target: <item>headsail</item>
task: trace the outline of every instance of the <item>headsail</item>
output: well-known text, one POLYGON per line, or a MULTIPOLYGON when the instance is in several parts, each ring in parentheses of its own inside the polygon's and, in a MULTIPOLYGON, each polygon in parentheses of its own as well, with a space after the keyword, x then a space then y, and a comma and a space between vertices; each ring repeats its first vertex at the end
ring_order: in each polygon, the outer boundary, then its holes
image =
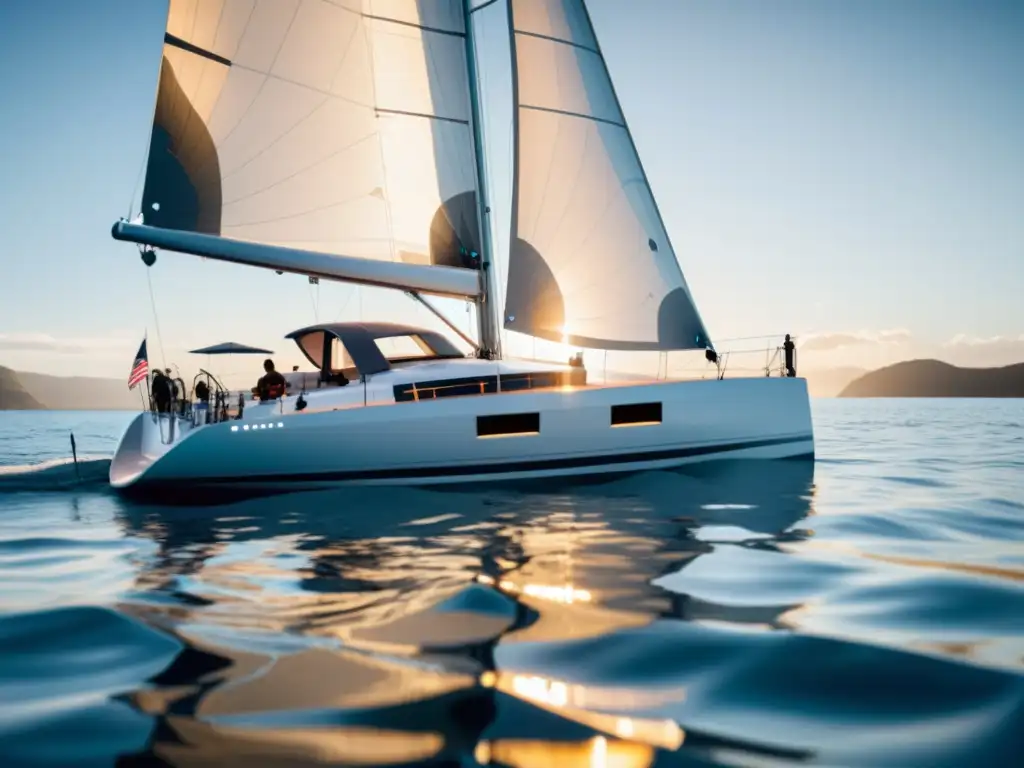
POLYGON ((505 328, 538 337, 588 347, 637 350, 702 349, 711 344, 682 274, 618 102, 583 0, 509 0, 515 105, 515 170, 505 318, 505 328))
POLYGON ((141 211, 147 226, 323 254, 424 265, 474 268, 480 240, 476 209, 476 172, 469 97, 462 0, 171 0, 141 211))

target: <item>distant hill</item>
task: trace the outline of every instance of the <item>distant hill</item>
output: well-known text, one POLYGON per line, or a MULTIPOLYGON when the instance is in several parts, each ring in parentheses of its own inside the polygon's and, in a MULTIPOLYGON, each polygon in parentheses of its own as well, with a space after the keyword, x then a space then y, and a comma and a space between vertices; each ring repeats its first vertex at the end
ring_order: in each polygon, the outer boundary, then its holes
POLYGON ((0 366, 0 410, 36 410, 45 407, 24 388, 16 371, 0 366))
POLYGON ((54 410, 134 410, 140 408, 140 399, 137 391, 128 391, 126 380, 74 376, 66 377, 24 372, 15 374, 26 391, 42 405, 36 406, 54 410))
POLYGON ((868 373, 852 382, 841 392, 840 397, 960 397, 967 398, 1024 397, 1024 363, 998 368, 961 368, 936 360, 913 360, 899 363, 868 373))

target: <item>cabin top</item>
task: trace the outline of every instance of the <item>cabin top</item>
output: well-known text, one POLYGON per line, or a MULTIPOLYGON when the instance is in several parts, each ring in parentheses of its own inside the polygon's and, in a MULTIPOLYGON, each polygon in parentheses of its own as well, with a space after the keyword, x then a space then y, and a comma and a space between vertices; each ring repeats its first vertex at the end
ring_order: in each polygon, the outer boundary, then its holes
POLYGON ((409 325, 378 322, 318 323, 289 333, 286 337, 295 341, 304 355, 315 368, 324 372, 339 371, 355 368, 360 375, 370 375, 391 369, 393 363, 452 358, 462 358, 466 356, 445 337, 434 331, 409 325))

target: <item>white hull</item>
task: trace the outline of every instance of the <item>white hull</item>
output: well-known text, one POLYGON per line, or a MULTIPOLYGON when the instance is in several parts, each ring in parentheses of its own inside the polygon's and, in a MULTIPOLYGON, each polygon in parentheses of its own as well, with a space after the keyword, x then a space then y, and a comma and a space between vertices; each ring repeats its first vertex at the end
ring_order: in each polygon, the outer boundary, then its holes
POLYGON ((795 378, 748 378, 605 386, 564 387, 362 406, 362 384, 331 391, 332 399, 342 392, 359 403, 334 409, 296 412, 288 405, 294 398, 246 408, 245 419, 193 428, 183 420, 141 413, 125 433, 110 468, 113 487, 163 500, 186 494, 257 494, 348 485, 380 484, 435 485, 597 475, 669 468, 708 460, 813 458, 814 446, 806 381, 795 378), (526 414, 518 424, 539 423, 539 432, 480 436, 478 417, 526 414), (612 426, 612 406, 660 403, 660 422, 612 426))

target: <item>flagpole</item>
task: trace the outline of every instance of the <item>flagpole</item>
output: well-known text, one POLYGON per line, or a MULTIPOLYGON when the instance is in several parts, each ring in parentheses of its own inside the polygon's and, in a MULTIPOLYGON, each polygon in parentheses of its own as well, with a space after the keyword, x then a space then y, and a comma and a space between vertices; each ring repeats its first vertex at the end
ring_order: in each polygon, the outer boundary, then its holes
MULTIPOLYGON (((146 402, 144 402, 144 410, 151 410, 152 406, 152 400, 150 378, 150 372, 147 370, 146 380, 146 402)), ((146 344, 147 364, 148 362, 148 326, 144 331, 144 341, 146 344)))

